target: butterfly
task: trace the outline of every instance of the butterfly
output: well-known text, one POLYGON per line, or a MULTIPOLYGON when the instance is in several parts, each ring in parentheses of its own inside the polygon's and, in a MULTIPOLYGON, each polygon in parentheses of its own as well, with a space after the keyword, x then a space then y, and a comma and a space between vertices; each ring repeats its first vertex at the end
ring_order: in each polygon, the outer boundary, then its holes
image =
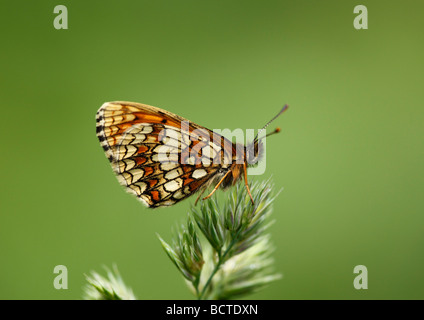
MULTIPOLYGON (((213 186, 213 190, 202 200, 208 199, 219 188, 226 188, 233 185, 243 177, 250 198, 253 203, 247 179, 247 167, 260 157, 262 150, 262 144, 259 134, 274 120, 287 109, 286 104, 279 113, 260 130, 251 144, 247 147, 242 144, 232 142, 219 134, 163 109, 139 103, 119 101, 104 103, 97 112, 96 119, 96 132, 100 143, 115 172, 120 183, 146 205, 152 208, 172 205, 198 192, 197 202, 206 189, 213 186)), ((279 128, 266 136, 279 132, 279 128)))

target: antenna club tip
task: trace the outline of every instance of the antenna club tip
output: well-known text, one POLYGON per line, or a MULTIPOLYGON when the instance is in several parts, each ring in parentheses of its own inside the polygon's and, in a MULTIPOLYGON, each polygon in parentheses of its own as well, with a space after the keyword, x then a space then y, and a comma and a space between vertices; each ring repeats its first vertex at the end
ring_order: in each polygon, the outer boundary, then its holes
POLYGON ((275 130, 276 133, 279 133, 281 131, 280 127, 277 127, 275 130))

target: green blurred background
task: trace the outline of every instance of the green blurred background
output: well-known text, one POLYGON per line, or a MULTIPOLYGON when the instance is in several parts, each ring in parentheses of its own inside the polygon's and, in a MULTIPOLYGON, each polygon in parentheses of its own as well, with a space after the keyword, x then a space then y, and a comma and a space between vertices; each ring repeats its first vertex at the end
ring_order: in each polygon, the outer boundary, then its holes
POLYGON ((275 203, 274 217, 276 221, 271 230, 276 249, 276 268, 285 278, 246 298, 259 299, 424 299, 423 133, 424 26, 422 1, 199 1, 27 1, 0 3, 2 47, 0 51, 2 124, 0 249, 0 299, 81 299, 84 274, 116 263, 124 279, 139 299, 188 299, 192 298, 177 270, 163 252, 155 233, 169 241, 173 226, 185 218, 192 199, 165 209, 150 211, 122 189, 114 176, 95 135, 95 113, 103 102, 114 100, 136 101, 164 108, 209 128, 259 128, 287 102, 291 108, 274 124, 282 127, 282 133, 269 139, 267 145, 267 170, 260 180, 272 175, 277 188, 285 188, 275 203), (53 267, 66 264, 69 274, 69 290, 54 290, 53 267), (366 265, 369 277, 369 290, 355 290, 353 268, 357 265, 366 265), (57 30, 53 28, 54 6, 67 5, 69 30, 57 30), (353 8, 359 4, 367 5, 369 30, 355 30, 353 8))

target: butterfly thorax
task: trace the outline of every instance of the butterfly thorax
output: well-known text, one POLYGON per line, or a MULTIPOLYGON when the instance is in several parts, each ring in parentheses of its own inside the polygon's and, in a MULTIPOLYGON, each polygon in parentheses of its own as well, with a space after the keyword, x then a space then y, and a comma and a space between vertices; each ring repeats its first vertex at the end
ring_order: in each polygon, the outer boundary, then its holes
POLYGON ((263 146, 262 142, 258 142, 257 140, 246 146, 240 143, 233 144, 233 148, 232 163, 229 167, 225 169, 221 169, 217 174, 215 181, 219 181, 227 172, 227 171, 231 171, 231 173, 225 177, 220 186, 220 187, 224 189, 231 186, 235 185, 238 181, 242 179, 243 175, 244 166, 249 167, 255 166, 262 157, 263 155, 263 146))

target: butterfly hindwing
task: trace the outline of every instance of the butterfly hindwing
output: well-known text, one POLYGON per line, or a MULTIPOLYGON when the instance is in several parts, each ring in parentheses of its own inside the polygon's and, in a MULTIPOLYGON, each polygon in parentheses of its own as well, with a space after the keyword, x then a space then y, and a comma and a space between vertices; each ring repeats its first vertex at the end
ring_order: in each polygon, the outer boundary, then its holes
POLYGON ((231 163, 231 154, 234 145, 223 137, 216 134, 179 116, 162 109, 142 104, 126 102, 110 102, 104 104, 97 113, 97 136, 120 182, 127 190, 135 195, 149 207, 154 207, 171 205, 188 197, 194 193, 207 187, 223 166, 231 163), (187 123, 188 127, 184 128, 183 122, 187 123))

